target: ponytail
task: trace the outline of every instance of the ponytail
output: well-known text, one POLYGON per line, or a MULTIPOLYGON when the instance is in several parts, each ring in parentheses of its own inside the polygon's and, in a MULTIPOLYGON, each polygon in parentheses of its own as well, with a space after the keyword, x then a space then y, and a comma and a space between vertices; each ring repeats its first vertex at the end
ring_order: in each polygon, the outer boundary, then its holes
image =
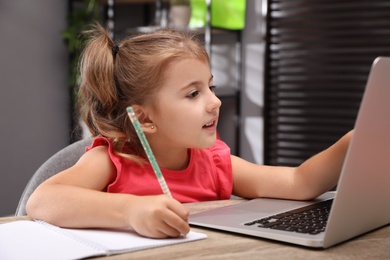
POLYGON ((106 30, 101 26, 96 24, 93 30, 86 32, 90 39, 87 43, 86 47, 83 52, 80 62, 81 81, 79 93, 79 104, 81 107, 81 114, 90 129, 92 134, 95 135, 106 133, 106 125, 112 125, 111 114, 115 110, 118 103, 118 92, 115 84, 114 69, 114 62, 113 49, 115 46, 113 41, 109 36, 106 30))

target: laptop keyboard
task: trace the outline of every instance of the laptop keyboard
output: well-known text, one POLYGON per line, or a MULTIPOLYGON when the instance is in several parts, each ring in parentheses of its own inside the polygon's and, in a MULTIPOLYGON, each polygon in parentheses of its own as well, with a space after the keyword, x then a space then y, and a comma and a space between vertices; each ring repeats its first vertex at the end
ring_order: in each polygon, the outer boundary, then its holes
POLYGON ((255 220, 245 223, 245 225, 250 226, 256 225, 260 228, 267 228, 301 233, 312 234, 314 235, 319 233, 324 232, 329 214, 331 206, 333 199, 314 204, 278 214, 264 218, 259 219, 255 220))

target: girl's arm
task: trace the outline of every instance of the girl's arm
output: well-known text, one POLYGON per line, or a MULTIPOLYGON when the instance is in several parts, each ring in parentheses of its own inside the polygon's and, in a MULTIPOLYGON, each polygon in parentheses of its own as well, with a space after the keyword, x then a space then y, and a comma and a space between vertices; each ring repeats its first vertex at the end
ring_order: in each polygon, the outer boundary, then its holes
POLYGON ((267 166, 254 164, 234 156, 232 156, 233 174, 234 181, 233 190, 233 194, 239 196, 247 198, 266 197, 288 199, 306 200, 314 198, 334 187, 337 183, 341 170, 352 133, 352 131, 344 136, 337 142, 329 148, 307 160, 297 168, 289 167, 267 166))
POLYGON ((32 194, 27 204, 26 209, 29 216, 34 219, 40 219, 59 226, 73 228, 101 227, 106 228, 126 228, 131 227, 140 234, 149 237, 159 237, 176 236, 190 232, 187 221, 189 211, 177 201, 164 195, 156 196, 137 196, 125 194, 117 194, 104 192, 108 184, 112 182, 116 175, 116 170, 109 157, 107 147, 99 146, 84 154, 74 166, 53 176, 41 184, 32 194))

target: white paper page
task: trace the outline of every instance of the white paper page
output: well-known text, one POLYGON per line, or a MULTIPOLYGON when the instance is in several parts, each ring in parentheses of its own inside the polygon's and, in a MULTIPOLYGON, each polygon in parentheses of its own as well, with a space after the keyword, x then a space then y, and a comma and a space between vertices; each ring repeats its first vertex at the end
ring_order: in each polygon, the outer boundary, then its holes
POLYGON ((184 237, 177 238, 157 239, 145 238, 129 230, 111 230, 89 229, 66 229, 57 227, 41 221, 16 221, 0 225, 0 260, 25 259, 39 260, 54 259, 58 260, 69 259, 77 259, 100 255, 107 255, 163 246, 193 241, 207 238, 207 235, 195 232, 191 232, 184 237))
POLYGON ((103 254, 103 251, 99 251, 91 247, 86 246, 61 234, 51 231, 32 221, 16 221, 0 225, 0 260, 17 260, 21 259, 40 260, 51 260, 76 259, 103 254))
POLYGON ((191 231, 190 233, 184 236, 177 238, 155 239, 143 237, 130 230, 107 230, 85 229, 66 229, 73 234, 95 242, 107 248, 110 252, 110 254, 115 253, 130 251, 134 251, 146 248, 150 248, 188 242, 196 240, 203 239, 207 238, 207 235, 191 231))

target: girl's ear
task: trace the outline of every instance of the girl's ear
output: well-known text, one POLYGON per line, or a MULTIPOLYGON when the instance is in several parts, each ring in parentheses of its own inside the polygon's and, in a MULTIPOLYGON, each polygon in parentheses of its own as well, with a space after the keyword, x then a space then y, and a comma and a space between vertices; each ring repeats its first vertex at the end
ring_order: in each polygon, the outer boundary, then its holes
POLYGON ((139 105, 133 105, 132 107, 135 113, 136 117, 137 117, 142 129, 145 133, 155 133, 157 129, 156 128, 152 120, 150 118, 147 109, 146 109, 139 105))

